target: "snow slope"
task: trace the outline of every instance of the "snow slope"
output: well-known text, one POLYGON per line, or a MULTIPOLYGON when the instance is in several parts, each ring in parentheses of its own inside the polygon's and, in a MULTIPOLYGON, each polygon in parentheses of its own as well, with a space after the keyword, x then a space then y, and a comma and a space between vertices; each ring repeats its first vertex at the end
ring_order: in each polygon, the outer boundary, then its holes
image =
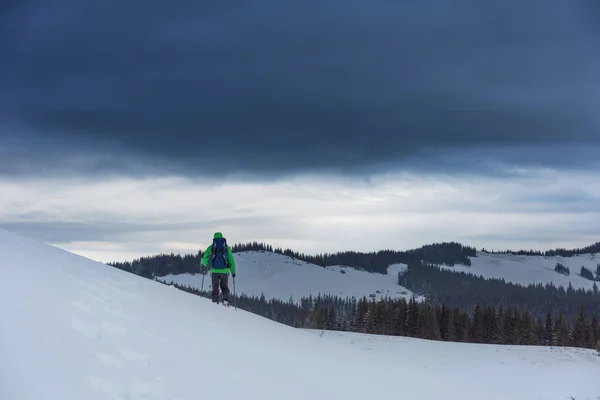
MULTIPOLYGON (((360 297, 373 295, 377 298, 386 297, 404 297, 408 299, 414 293, 396 283, 399 269, 403 267, 401 264, 390 266, 387 275, 371 273, 344 266, 330 266, 325 268, 289 257, 275 253, 263 251, 250 251, 246 252, 235 253, 237 275, 236 280, 236 292, 252 296, 260 296, 263 292, 268 299, 274 297, 283 301, 288 301, 291 296, 294 301, 299 301, 302 296, 323 294, 337 295, 343 298, 348 297, 360 297)), ((202 283, 202 274, 179 274, 177 275, 168 275, 158 279, 164 282, 172 282, 201 289, 202 283)), ((205 279, 204 288, 208 289, 210 285, 209 279, 205 279)))
MULTIPOLYGON (((511 346, 439 342, 412 338, 327 331, 307 330, 327 342, 349 345, 360 350, 393 360, 399 366, 411 365, 429 375, 446 379, 464 381, 466 389, 471 383, 466 382, 466 373, 470 382, 486 382, 487 390, 478 397, 482 399, 495 398, 513 399, 517 398, 540 399, 600 399, 600 386, 598 382, 600 363, 600 356, 587 349, 532 346, 511 346), (569 389, 563 388, 556 390, 557 385, 549 383, 571 381, 575 384, 569 389), (549 380, 546 389, 533 390, 534 387, 542 387, 542 377, 549 380)), ((439 398, 471 399, 471 395, 463 397, 464 392, 450 392, 439 398)))
POLYGON ((2 316, 0 327, 0 398, 8 400, 97 400, 188 400, 226 398, 250 400, 340 399, 395 398, 399 396, 415 399, 565 399, 568 395, 583 399, 600 397, 600 358, 585 350, 563 349, 559 352, 536 350, 528 347, 454 344, 419 340, 352 335, 318 334, 288 327, 240 310, 223 308, 207 300, 44 244, 29 240, 0 230, 0 312, 2 316))
POLYGON ((487 278, 495 278, 504 279, 508 282, 525 285, 551 282, 558 286, 568 287, 570 282, 574 288, 592 289, 594 282, 579 275, 580 269, 582 265, 595 272, 600 259, 597 255, 585 254, 572 257, 551 256, 553 257, 504 254, 493 254, 485 252, 478 252, 476 257, 470 257, 472 265, 468 267, 463 265, 449 266, 443 265, 439 267, 459 272, 464 272, 487 278), (557 261, 570 268, 570 276, 566 276, 553 271, 557 261))

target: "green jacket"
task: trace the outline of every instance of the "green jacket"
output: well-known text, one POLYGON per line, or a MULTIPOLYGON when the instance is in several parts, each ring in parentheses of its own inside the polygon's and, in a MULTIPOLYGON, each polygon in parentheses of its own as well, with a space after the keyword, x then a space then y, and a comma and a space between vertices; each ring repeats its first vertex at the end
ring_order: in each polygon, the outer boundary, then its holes
MULTIPOLYGON (((219 269, 211 268, 210 273, 224 273, 226 274, 230 272, 233 274, 236 274, 236 266, 231 247, 227 245, 228 258, 229 266, 231 268, 219 269)), ((201 262, 202 266, 207 267, 210 263, 210 258, 212 254, 212 243, 206 250, 203 255, 202 261, 201 262)), ((215 238, 223 236, 219 232, 215 233, 215 238)))

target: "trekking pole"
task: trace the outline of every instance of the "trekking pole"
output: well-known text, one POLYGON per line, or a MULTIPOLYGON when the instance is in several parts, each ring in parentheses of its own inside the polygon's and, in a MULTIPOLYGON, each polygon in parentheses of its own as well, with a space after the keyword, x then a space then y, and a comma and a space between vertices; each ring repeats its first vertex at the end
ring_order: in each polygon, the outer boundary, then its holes
POLYGON ((236 303, 237 298, 236 294, 235 283, 235 277, 233 277, 233 281, 234 297, 234 309, 237 310, 236 303))
POLYGON ((207 272, 205 268, 202 264, 200 264, 201 274, 203 275, 202 279, 201 290, 201 296, 203 295, 203 291, 204 279, 207 272))
POLYGON ((201 290, 201 295, 203 292, 203 287, 205 274, 203 270, 202 275, 203 275, 202 279, 201 290))

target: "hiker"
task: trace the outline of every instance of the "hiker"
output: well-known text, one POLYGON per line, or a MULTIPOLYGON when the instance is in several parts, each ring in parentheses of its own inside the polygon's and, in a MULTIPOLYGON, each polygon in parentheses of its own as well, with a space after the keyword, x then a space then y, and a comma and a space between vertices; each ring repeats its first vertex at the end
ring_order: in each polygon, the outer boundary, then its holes
POLYGON ((223 303, 228 304, 230 292, 228 282, 229 272, 231 272, 232 277, 235 278, 236 274, 235 262, 231 248, 227 243, 221 232, 216 232, 213 237, 213 243, 205 250, 201 263, 204 271, 210 268, 212 283, 212 303, 219 303, 219 287, 222 291, 223 303))

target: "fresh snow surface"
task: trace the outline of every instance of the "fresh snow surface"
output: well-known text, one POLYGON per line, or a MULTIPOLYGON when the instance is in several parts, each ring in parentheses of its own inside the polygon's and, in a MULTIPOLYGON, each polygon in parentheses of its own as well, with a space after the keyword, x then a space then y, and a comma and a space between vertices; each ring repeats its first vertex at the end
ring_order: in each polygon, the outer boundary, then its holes
MULTIPOLYGON (((325 268, 290 257, 271 252, 261 251, 248 251, 234 254, 236 262, 236 293, 259 297, 262 293, 268 299, 273 297, 283 301, 288 301, 291 297, 293 301, 297 302, 304 296, 323 294, 359 298, 372 295, 378 299, 383 297, 404 298, 410 298, 413 293, 407 289, 398 285, 398 271, 405 266, 400 263, 389 267, 386 275, 367 272, 344 266, 329 266, 325 268)), ((172 282, 201 289, 203 274, 177 274, 157 278, 161 281, 168 283, 172 282)), ((210 279, 204 278, 204 288, 208 290, 210 286, 210 279)))
POLYGON ((3 318, 0 327, 0 400, 189 400, 226 398, 250 400, 340 399, 350 400, 406 398, 415 399, 505 400, 534 399, 562 400, 572 395, 575 399, 596 399, 600 394, 600 359, 590 350, 459 344, 355 334, 306 331, 285 326, 244 311, 212 304, 207 300, 47 245, 0 230, 0 312, 3 318))
MULTIPOLYGON (((381 357, 386 360, 393 360, 397 368, 403 369, 410 367, 415 368, 415 386, 432 384, 440 391, 439 398, 448 399, 558 399, 600 399, 600 356, 592 350, 575 348, 531 346, 474 344, 434 341, 411 338, 329 331, 307 330, 327 343, 344 344, 381 357), (445 382, 455 380, 464 384, 463 389, 457 392, 450 390, 443 392, 445 382), (486 387, 477 394, 479 384, 486 387), (443 377, 443 382, 438 381, 437 377, 443 377), (428 380, 433 377, 433 382, 428 380)), ((418 389, 411 392, 410 398, 421 399, 418 389)))
POLYGON ((470 257, 472 266, 456 265, 452 267, 445 265, 440 265, 440 267, 458 272, 464 272, 487 278, 498 278, 516 284, 526 285, 539 283, 544 284, 551 282, 557 286, 568 287, 569 283, 575 288, 592 289, 594 282, 579 275, 581 266, 585 266, 594 273, 600 260, 600 256, 589 254, 576 255, 572 257, 552 256, 553 257, 506 254, 493 254, 485 252, 478 252, 476 257, 470 257), (570 275, 566 276, 553 271, 558 261, 570 269, 570 275))

